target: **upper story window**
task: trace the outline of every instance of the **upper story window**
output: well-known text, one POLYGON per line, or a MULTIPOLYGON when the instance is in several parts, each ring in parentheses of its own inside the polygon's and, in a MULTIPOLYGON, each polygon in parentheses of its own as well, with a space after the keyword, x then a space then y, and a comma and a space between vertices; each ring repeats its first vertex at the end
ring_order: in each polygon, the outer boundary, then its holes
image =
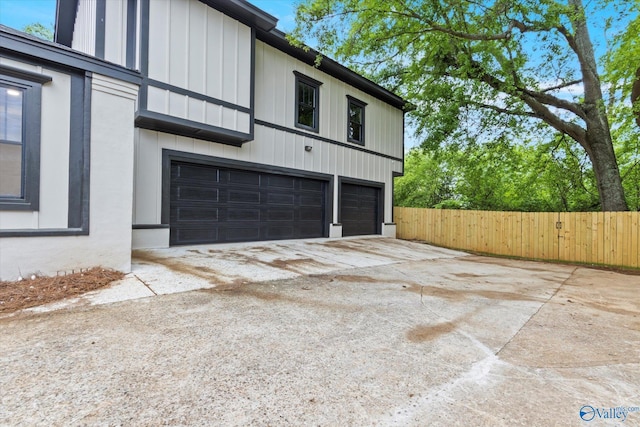
POLYGON ((41 96, 41 85, 46 82, 51 81, 50 77, 21 70, 10 67, 0 66, 0 209, 21 210, 37 210, 39 203, 40 132, 41 96))
POLYGON ((347 96, 348 102, 347 132, 347 141, 363 145, 364 145, 365 129, 365 107, 367 104, 354 98, 347 96))
POLYGON ((319 88, 322 83, 299 73, 294 71, 296 78, 296 97, 295 102, 296 106, 295 115, 295 126, 300 128, 317 132, 319 131, 319 88))

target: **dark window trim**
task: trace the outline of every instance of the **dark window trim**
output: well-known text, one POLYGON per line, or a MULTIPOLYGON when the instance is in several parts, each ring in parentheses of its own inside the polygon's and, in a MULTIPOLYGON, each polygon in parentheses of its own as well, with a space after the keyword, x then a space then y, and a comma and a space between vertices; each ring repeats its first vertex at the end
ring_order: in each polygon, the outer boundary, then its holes
POLYGON ((169 224, 170 220, 170 193, 171 171, 171 161, 177 161, 188 162, 227 168, 291 176, 321 180, 327 182, 327 187, 325 205, 326 212, 325 213, 325 230, 328 234, 329 224, 333 215, 333 199, 334 177, 333 175, 309 171, 249 162, 185 152, 167 149, 162 149, 162 187, 161 220, 161 224, 169 224))
POLYGON ((71 77, 71 94, 69 157, 69 175, 68 228, 24 229, 12 229, 0 230, 0 237, 44 237, 89 235, 90 217, 90 130, 92 76, 90 72, 82 73, 69 73, 71 77))
POLYGON ((347 94, 347 141, 361 145, 365 146, 365 136, 366 138, 365 125, 366 121, 365 114, 365 108, 368 104, 355 98, 347 94), (362 123, 360 123, 361 128, 360 139, 356 139, 349 137, 350 118, 351 106, 352 104, 361 108, 361 119, 362 123))
POLYGON ((294 70, 293 73, 295 76, 295 116, 294 123, 295 127, 317 133, 319 133, 319 122, 320 100, 320 87, 323 83, 294 70), (298 87, 300 83, 306 84, 314 89, 315 95, 315 101, 313 117, 314 126, 309 126, 299 123, 299 92, 298 87))
POLYGON ((53 80, 50 76, 43 75, 21 70, 13 67, 9 67, 0 65, 0 82, 6 85, 20 88, 23 92, 22 109, 23 107, 21 144, 22 150, 21 186, 22 192, 21 197, 14 197, 0 196, 0 210, 39 211, 40 170, 41 109, 42 97, 42 85, 53 80))
POLYGON ((342 176, 338 176, 338 222, 342 223, 341 212, 342 190, 342 184, 344 183, 378 188, 380 191, 380 198, 378 204, 378 216, 379 220, 376 229, 376 234, 382 234, 382 223, 384 222, 385 192, 385 183, 383 182, 372 181, 342 176))
POLYGON ((290 128, 258 119, 254 122, 258 125, 297 135, 316 140, 337 145, 343 147, 377 156, 396 161, 403 162, 404 159, 390 155, 373 151, 357 145, 349 144, 340 141, 334 140, 305 132, 295 129, 290 128))

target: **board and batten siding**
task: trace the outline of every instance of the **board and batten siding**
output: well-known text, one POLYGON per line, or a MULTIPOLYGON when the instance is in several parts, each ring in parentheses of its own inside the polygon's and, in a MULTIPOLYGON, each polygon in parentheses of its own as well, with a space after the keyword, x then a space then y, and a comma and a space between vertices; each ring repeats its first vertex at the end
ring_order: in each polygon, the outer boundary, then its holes
POLYGON ((126 66, 127 42, 127 0, 106 0, 105 9, 105 24, 107 27, 105 30, 105 42, 104 59, 110 62, 126 66))
POLYGON ((67 228, 68 214, 69 172, 69 156, 71 89, 71 76, 45 67, 24 63, 0 56, 0 64, 39 74, 43 74, 52 77, 52 81, 42 86, 41 108, 42 112, 41 121, 40 152, 40 188, 39 211, 0 211, 0 230, 27 229, 67 228))
POLYGON ((72 42, 71 48, 75 50, 91 55, 95 55, 96 27, 96 14, 97 2, 94 0, 90 1, 80 1, 77 9, 72 42))
MULTIPOLYGON (((241 148, 201 140, 141 129, 136 129, 133 224, 160 224, 162 205, 162 150, 167 149, 221 158, 327 174, 335 177, 343 176, 385 184, 385 222, 392 222, 392 180, 393 172, 402 171, 402 160, 393 160, 372 154, 263 126, 255 125, 255 140, 245 143, 241 148), (313 147, 311 151, 305 151, 306 144, 313 147)), ((334 188, 334 205, 333 222, 337 222, 338 195, 334 188)))
POLYGON ((165 0, 150 2, 149 21, 149 45, 148 72, 149 78, 247 108, 251 107, 251 54, 252 32, 249 27, 198 1, 192 0, 165 0))
POLYGON ((365 108, 365 148, 369 150, 398 158, 403 158, 403 112, 396 108, 288 55, 281 51, 259 40, 256 43, 256 93, 255 118, 261 120, 289 128, 295 128, 295 79, 294 70, 321 82, 319 105, 319 131, 318 136, 349 144, 347 140, 347 94, 367 104, 365 108))

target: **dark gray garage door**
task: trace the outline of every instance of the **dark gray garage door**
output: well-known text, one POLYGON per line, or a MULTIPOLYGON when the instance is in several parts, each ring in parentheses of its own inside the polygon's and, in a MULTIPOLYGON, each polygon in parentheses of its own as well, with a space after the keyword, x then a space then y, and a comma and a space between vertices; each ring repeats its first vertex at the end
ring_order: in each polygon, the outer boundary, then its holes
POLYGON ((341 194, 340 209, 342 229, 343 236, 367 235, 380 233, 381 212, 380 197, 381 189, 376 187, 343 183, 341 186, 341 194))
POLYGON ((241 170, 174 161, 171 165, 170 204, 170 245, 177 245, 321 237, 326 236, 325 227, 327 182, 313 179, 241 170))

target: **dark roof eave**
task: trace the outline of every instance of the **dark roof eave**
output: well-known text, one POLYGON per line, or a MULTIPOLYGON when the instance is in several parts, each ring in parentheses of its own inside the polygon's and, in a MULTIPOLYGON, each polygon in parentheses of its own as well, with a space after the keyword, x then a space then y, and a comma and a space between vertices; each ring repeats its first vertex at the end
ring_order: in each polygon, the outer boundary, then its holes
MULTIPOLYGON (((408 106, 407 102, 399 96, 333 60, 323 55, 322 60, 318 69, 342 81, 397 108, 405 110, 408 106)), ((275 29, 269 32, 263 31, 257 31, 257 38, 271 46, 309 65, 315 66, 315 62, 319 53, 312 49, 305 51, 304 49, 291 45, 282 31, 275 29)))
POLYGON ((72 69, 93 72, 104 75, 137 85, 141 85, 142 77, 139 72, 100 59, 74 50, 70 48, 53 42, 47 41, 0 24, 0 55, 6 52, 10 55, 35 59, 39 61, 46 61, 52 64, 72 69))
POLYGON ((270 31, 276 27, 278 20, 273 16, 244 0, 198 0, 203 3, 251 27, 264 31, 270 31))

